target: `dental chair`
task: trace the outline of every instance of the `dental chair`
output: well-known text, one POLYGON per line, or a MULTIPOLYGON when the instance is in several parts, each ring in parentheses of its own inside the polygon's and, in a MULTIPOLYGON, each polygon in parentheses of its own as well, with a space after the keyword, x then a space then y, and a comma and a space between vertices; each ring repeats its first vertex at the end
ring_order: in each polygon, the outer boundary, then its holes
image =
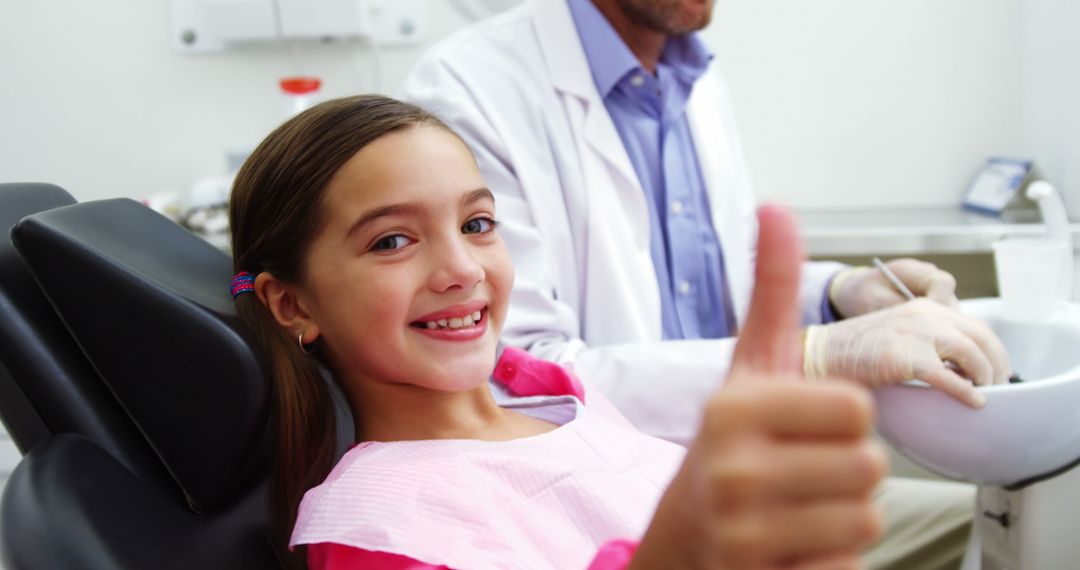
POLYGON ((245 327, 237 319, 229 293, 230 257, 135 201, 120 199, 76 204, 69 194, 52 185, 0 184, 0 220, 12 235, 0 240, 0 414, 24 456, 7 483, 0 508, 0 556, 6 570, 69 568, 280 568, 268 540, 267 484, 271 446, 269 385, 266 370, 245 327))
POLYGON ((0 416, 19 451, 24 453, 53 434, 72 433, 84 435, 122 462, 127 468, 151 480, 167 477, 143 437, 135 437, 138 432, 69 333, 33 278, 9 237, 10 229, 24 216, 76 203, 75 199, 63 189, 50 184, 28 183, 24 184, 0 184, 0 224, 4 234, 0 241, 0 416))

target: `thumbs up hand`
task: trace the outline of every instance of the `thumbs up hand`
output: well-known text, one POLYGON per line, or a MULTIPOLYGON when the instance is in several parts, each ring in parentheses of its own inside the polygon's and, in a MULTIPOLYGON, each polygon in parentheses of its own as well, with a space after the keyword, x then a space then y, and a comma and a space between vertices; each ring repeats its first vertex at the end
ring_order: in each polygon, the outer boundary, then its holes
POLYGON ((884 452, 866 438, 872 425, 872 404, 865 390, 844 382, 802 382, 798 300, 799 268, 804 255, 793 218, 781 208, 765 206, 759 210, 759 235, 755 290, 727 381, 708 401, 701 429, 663 498, 630 566, 635 569, 858 568, 860 552, 881 534, 883 521, 872 500, 872 492, 887 470, 884 452))

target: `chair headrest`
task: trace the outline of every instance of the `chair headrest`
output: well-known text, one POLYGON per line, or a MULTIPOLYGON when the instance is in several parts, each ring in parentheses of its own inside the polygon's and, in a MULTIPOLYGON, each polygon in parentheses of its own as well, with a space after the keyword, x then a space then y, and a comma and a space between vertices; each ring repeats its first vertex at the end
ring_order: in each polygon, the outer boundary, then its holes
POLYGON ((0 183, 0 220, 4 233, 0 241, 0 391, 0 412, 11 436, 22 451, 27 451, 55 433, 76 433, 87 437, 130 469, 142 480, 154 483, 166 492, 175 492, 173 482, 134 425, 99 377, 42 292, 10 238, 10 230, 21 219, 31 214, 73 204, 76 199, 58 186, 41 183, 0 183))
POLYGON ((126 198, 78 204, 29 216, 13 229, 13 240, 41 287, 84 352, 185 493, 192 508, 205 513, 226 504, 239 488, 264 470, 269 458, 270 389, 268 371, 254 347, 253 337, 237 317, 228 289, 232 266, 228 256, 145 206, 126 198))

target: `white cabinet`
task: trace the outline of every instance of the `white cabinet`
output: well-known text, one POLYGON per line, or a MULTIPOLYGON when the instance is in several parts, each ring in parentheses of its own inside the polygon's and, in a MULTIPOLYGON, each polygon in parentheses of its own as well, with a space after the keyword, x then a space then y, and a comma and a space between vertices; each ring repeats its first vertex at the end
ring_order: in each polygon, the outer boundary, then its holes
POLYGON ((422 40, 427 28, 425 0, 171 0, 171 31, 173 47, 181 53, 200 53, 215 52, 244 44, 290 40, 350 40, 361 39, 380 45, 414 45, 422 40))

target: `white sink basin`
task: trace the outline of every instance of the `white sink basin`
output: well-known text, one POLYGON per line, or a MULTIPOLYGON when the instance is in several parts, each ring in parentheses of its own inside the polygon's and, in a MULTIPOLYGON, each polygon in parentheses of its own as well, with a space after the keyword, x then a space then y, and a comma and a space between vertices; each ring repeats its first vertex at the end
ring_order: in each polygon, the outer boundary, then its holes
POLYGON ((876 390, 874 395, 878 409, 878 430, 896 449, 924 467, 947 477, 987 485, 1009 486, 1054 473, 1070 466, 1080 458, 1080 305, 1070 303, 1058 315, 1039 323, 1014 322, 1003 319, 1000 299, 972 299, 961 304, 964 312, 988 323, 1004 342, 1014 368, 1024 379, 1023 383, 980 387, 988 402, 981 410, 971 409, 943 393, 916 381, 876 390))

